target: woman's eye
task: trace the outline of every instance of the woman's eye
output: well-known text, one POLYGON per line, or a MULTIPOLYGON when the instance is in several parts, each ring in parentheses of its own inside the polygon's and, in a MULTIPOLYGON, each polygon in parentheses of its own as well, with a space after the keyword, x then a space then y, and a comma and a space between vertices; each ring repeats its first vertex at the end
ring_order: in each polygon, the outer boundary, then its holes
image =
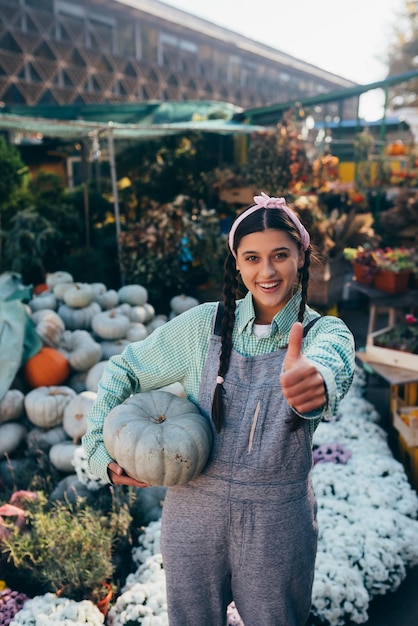
POLYGON ((245 259, 248 261, 253 261, 257 260, 257 257, 255 256, 249 256, 245 259))

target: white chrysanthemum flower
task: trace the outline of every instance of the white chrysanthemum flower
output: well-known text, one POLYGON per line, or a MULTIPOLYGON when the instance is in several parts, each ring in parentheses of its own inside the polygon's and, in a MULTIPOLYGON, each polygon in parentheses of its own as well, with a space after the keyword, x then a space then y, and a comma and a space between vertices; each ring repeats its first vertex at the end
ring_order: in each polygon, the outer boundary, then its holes
POLYGON ((87 463, 87 457, 83 446, 79 446, 74 453, 72 461, 78 480, 90 490, 95 491, 108 484, 107 482, 91 473, 88 468, 87 463))
POLYGON ((104 623, 104 616, 94 604, 87 600, 76 602, 67 598, 61 598, 52 593, 48 593, 42 596, 37 596, 27 601, 21 611, 17 612, 9 626, 56 626, 59 624, 62 626, 99 626, 104 623))

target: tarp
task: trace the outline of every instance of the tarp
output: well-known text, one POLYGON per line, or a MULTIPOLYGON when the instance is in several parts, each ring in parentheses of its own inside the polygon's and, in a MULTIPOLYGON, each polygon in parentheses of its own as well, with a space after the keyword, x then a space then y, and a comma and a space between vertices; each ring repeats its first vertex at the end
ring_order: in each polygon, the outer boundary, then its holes
POLYGON ((28 359, 38 353, 43 344, 41 338, 36 332, 34 324, 24 303, 31 298, 32 289, 22 284, 20 275, 12 272, 5 272, 0 277, 0 402, 11 386, 21 366, 25 364, 28 359))
POLYGON ((96 134, 106 133, 111 128, 114 139, 122 139, 143 140, 192 131, 216 133, 225 135, 232 134, 245 134, 266 131, 266 127, 220 119, 144 125, 145 124, 126 124, 116 123, 111 120, 107 123, 79 120, 70 121, 57 119, 41 118, 9 114, 0 112, 0 130, 23 133, 31 135, 41 135, 49 137, 59 137, 65 139, 72 139, 90 137, 96 134))
POLYGON ((214 101, 180 101, 178 102, 148 102, 84 105, 38 106, 5 106, 0 111, 0 129, 7 131, 71 139, 87 137, 99 133, 106 133, 111 126, 113 139, 147 139, 193 131, 223 134, 245 134, 265 130, 265 127, 251 125, 232 119, 238 112, 242 112, 241 108, 229 103, 214 101))

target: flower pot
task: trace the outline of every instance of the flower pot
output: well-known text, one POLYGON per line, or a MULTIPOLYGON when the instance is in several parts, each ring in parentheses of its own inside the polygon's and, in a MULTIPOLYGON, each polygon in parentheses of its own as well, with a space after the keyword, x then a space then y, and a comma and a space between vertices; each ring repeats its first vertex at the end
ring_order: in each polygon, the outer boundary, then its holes
POLYGON ((353 268, 354 278, 357 283, 364 285, 372 285, 374 280, 375 276, 374 268, 370 266, 359 263, 353 262, 353 268))
POLYGON ((411 271, 407 270, 398 272, 394 272, 382 269, 379 269, 374 279, 374 287, 379 290, 392 294, 397 294, 406 292, 409 287, 409 282, 411 271))

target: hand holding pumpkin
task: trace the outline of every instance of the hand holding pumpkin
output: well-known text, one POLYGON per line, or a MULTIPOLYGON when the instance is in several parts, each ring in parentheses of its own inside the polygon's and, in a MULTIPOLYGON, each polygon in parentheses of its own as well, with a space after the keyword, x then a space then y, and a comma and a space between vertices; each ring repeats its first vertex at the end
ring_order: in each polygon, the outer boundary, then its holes
POLYGON ((289 338, 289 342, 286 356, 284 362, 284 372, 280 377, 283 393, 291 406, 301 413, 306 413, 324 406, 326 402, 326 390, 324 380, 312 361, 305 357, 302 353, 303 327, 301 323, 297 322, 292 327, 289 338))
POLYGON ((149 486, 149 485, 138 481, 128 476, 123 468, 115 462, 111 462, 108 466, 108 474, 112 484, 117 485, 125 485, 139 487, 143 488, 149 486))

